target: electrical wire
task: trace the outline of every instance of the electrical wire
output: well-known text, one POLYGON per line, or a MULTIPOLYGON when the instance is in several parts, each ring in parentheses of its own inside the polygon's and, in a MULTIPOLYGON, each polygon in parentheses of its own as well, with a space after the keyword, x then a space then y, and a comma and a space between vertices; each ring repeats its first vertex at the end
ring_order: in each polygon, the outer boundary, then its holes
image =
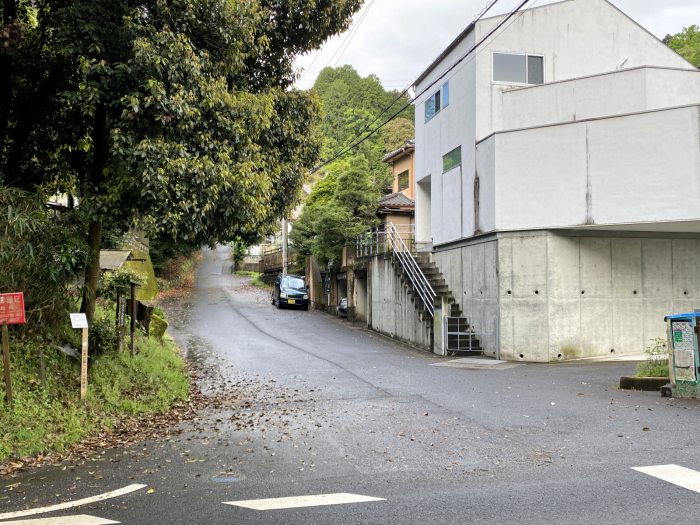
MULTIPOLYGON (((377 116, 355 135, 355 137, 348 142, 350 142, 354 141, 364 133, 386 113, 401 99, 407 94, 411 87, 410 84, 398 94, 377 116)), ((474 25, 484 17, 485 15, 499 0, 489 0, 489 2, 468 26, 474 25)), ((327 164, 327 162, 325 162, 313 170, 313 173, 327 164)), ((400 113, 412 104, 412 100, 399 111, 400 113)), ((380 128, 388 123, 388 121, 380 125, 380 128)), ((348 141, 346 142, 342 149, 346 148, 348 141)), ((335 160, 335 157, 329 161, 335 160)), ((416 96, 412 99, 415 100, 416 96)))
MULTIPOLYGON (((347 42, 348 46, 353 37, 357 32, 359 27, 364 20, 375 1, 376 0, 370 0, 370 2, 360 15, 357 21, 352 26, 345 36, 339 47, 334 52, 321 70, 322 70, 328 67, 340 50, 347 42)), ((322 53, 320 48, 318 52, 315 56, 312 61, 299 78, 298 81, 302 80, 304 77, 310 70, 322 53)), ((338 58, 338 61, 342 57, 342 53, 338 58)))
MULTIPOLYGON (((477 42, 449 68, 435 79, 419 93, 416 94, 414 98, 377 127, 371 130, 366 136, 359 138, 371 125, 378 120, 378 117, 356 135, 354 141, 332 157, 322 162, 310 171, 313 173, 341 157, 351 150, 356 148, 367 140, 406 109, 412 105, 414 101, 434 87, 439 82, 459 65, 489 38, 504 25, 531 0, 523 0, 512 11, 483 37, 477 42)), ((393 104, 392 102, 379 116, 383 115, 393 104)), ((402 95, 408 91, 408 87, 402 95)))

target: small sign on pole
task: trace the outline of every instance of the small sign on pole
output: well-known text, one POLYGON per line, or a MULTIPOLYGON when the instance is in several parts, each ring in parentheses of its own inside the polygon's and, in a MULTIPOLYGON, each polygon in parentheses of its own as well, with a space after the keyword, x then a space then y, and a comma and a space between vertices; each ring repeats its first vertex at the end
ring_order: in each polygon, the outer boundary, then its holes
POLYGON ((12 393, 10 363, 9 344, 9 336, 8 325, 22 324, 26 323, 25 318, 24 297, 22 292, 16 293, 0 294, 0 323, 2 326, 2 341, 3 363, 6 398, 8 404, 12 404, 12 393))
POLYGON ((72 327, 76 329, 82 329, 81 367, 81 382, 80 395, 82 401, 86 398, 88 382, 88 322, 85 313, 71 313, 70 316, 72 327))

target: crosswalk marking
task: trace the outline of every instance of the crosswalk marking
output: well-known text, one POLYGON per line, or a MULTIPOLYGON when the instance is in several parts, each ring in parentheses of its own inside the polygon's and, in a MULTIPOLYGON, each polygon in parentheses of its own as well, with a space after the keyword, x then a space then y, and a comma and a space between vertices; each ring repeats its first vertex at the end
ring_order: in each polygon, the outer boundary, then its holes
POLYGON ((41 508, 30 509, 22 511, 11 512, 0 514, 0 520, 4 520, 9 519, 49 513, 90 504, 125 495, 132 492, 145 488, 147 485, 137 484, 133 484, 122 488, 96 496, 90 497, 75 501, 63 503, 41 508))
POLYGON ((695 492, 700 493, 700 472, 673 464, 661 465, 642 467, 635 467, 634 470, 657 478, 684 488, 695 492))
POLYGON ((334 494, 310 495, 304 496, 263 499, 228 502, 224 502, 224 504, 236 506, 260 511, 288 509, 317 506, 334 505, 381 501, 386 501, 382 498, 378 498, 347 493, 336 493, 334 494))
POLYGON ((1 525, 104 525, 119 524, 120 522, 113 521, 86 515, 73 515, 75 516, 70 516, 24 520, 17 520, 0 522, 1 525))

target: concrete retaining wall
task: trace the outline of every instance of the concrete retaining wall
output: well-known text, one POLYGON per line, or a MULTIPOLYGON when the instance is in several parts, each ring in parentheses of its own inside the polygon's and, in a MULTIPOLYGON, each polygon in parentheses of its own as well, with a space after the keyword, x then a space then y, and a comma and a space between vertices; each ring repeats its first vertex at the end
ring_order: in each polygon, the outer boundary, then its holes
POLYGON ((368 327, 378 332, 428 350, 431 348, 430 329, 433 318, 423 319, 418 309, 411 299, 392 264, 391 257, 377 256, 371 260, 368 270, 368 302, 370 313, 368 317, 368 327))
POLYGON ((502 359, 544 362, 609 355, 641 354, 652 338, 666 336, 663 318, 667 314, 691 311, 700 306, 700 237, 696 234, 640 234, 621 232, 529 232, 499 235, 498 253, 500 316, 500 350, 502 359))
POLYGON ((498 353, 498 316, 497 242, 495 237, 488 240, 476 240, 467 245, 436 252, 433 257, 436 263, 462 310, 465 317, 469 319, 481 342, 485 355, 496 357, 498 353))

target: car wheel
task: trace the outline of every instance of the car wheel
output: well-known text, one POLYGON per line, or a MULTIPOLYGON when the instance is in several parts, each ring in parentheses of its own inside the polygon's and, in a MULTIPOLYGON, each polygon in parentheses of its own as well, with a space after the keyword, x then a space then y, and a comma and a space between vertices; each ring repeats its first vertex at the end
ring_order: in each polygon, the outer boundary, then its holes
POLYGON ((309 310, 309 305, 307 304, 308 305, 304 305, 302 308, 302 310, 307 311, 309 310))

